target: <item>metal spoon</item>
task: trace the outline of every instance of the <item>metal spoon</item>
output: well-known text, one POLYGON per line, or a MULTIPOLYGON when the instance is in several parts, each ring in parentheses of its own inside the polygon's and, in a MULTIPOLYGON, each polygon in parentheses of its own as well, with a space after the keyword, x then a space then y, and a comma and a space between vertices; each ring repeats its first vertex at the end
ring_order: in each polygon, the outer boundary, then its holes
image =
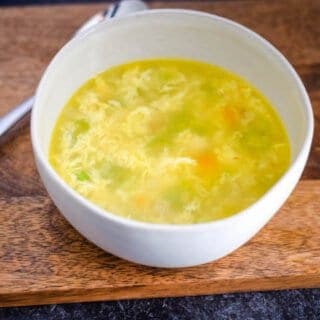
MULTIPOLYGON (((146 5, 143 1, 139 0, 123 0, 111 5, 106 11, 100 12, 93 16, 87 21, 78 29, 74 35, 75 36, 82 34, 89 30, 93 26, 108 18, 124 16, 130 13, 144 10, 148 9, 146 5)), ((7 113, 0 118, 0 137, 2 136, 20 120, 29 112, 31 111, 33 104, 34 100, 34 96, 28 98, 21 103, 16 106, 7 113)))

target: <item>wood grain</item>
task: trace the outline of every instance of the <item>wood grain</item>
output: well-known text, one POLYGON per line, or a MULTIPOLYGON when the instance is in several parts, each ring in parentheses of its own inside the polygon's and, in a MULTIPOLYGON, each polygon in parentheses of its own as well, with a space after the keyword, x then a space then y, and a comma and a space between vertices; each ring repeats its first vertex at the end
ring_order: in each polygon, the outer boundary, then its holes
MULTIPOLYGON (((0 306, 20 305, 112 299, 204 294, 237 291, 277 289, 320 286, 320 214, 320 68, 320 0, 294 0, 272 1, 262 0, 257 1, 231 0, 227 1, 150 1, 153 8, 176 7, 201 10, 225 16, 246 25, 268 39, 285 54, 303 79, 312 101, 315 115, 316 130, 310 158, 303 176, 304 179, 284 207, 267 226, 254 239, 231 255, 216 262, 198 267, 179 270, 154 269, 135 265, 105 253, 84 239, 64 220, 48 197, 35 169, 30 142, 28 120, 13 131, 10 140, 0 146, 0 306)), ((32 93, 45 67, 58 49, 62 46, 81 23, 97 11, 105 7, 101 4, 0 8, 0 115, 32 93)))
POLYGON ((216 262, 192 268, 171 270, 151 268, 137 265, 124 261, 102 251, 87 241, 71 227, 58 212, 47 196, 17 196, 0 198, 1 215, 0 220, 1 257, 0 264, 0 306, 36 304, 80 301, 150 297, 188 295, 254 290, 277 289, 320 286, 320 217, 319 213, 320 203, 320 183, 316 180, 306 180, 301 182, 286 204, 265 228, 247 244, 232 254, 216 262))

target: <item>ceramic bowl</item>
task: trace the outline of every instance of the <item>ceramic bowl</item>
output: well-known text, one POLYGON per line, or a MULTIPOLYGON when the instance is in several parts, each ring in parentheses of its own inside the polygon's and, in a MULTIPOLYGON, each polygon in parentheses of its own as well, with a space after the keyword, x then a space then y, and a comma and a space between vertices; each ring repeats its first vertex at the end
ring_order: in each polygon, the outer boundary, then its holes
POLYGON ((63 47, 54 58, 45 72, 38 87, 32 114, 31 132, 34 154, 39 173, 48 192, 63 215, 82 235, 109 253, 136 263, 158 267, 181 267, 192 266, 215 260, 229 254, 253 237, 270 219, 277 211, 288 197, 297 183, 307 160, 313 133, 313 118, 311 105, 305 89, 298 75, 281 53, 259 35, 240 25, 229 20, 214 15, 186 10, 151 10, 124 17, 112 19, 93 28, 86 34, 72 40, 63 47), (213 222, 188 225, 176 225, 152 224, 129 220, 103 210, 81 196, 67 185, 57 174, 48 162, 48 149, 51 133, 59 112, 72 93, 87 79, 112 66, 133 60, 156 57, 178 57, 198 60, 222 66, 243 77, 256 86, 273 104, 284 123, 288 133, 292 152, 292 160, 289 168, 273 187, 256 202, 246 209, 230 217, 213 222))

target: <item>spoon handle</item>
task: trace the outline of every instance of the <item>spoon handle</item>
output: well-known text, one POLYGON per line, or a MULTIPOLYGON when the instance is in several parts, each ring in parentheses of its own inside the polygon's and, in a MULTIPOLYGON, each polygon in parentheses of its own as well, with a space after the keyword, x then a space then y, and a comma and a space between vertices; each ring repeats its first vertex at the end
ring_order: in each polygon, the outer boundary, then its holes
MULTIPOLYGON (((82 25, 79 30, 75 33, 75 37, 76 36, 83 33, 93 26, 99 23, 105 19, 116 17, 124 16, 129 14, 135 12, 147 9, 146 5, 143 1, 139 0, 123 0, 114 4, 113 4, 104 12, 99 13, 95 15, 82 25)), ((11 128, 29 112, 31 111, 33 104, 34 100, 34 96, 28 98, 13 108, 8 112, 0 118, 0 137, 3 135, 11 128)))
POLYGON ((30 111, 32 107, 34 100, 34 96, 28 98, 13 108, 8 112, 0 118, 0 137, 4 134, 12 127, 30 111))

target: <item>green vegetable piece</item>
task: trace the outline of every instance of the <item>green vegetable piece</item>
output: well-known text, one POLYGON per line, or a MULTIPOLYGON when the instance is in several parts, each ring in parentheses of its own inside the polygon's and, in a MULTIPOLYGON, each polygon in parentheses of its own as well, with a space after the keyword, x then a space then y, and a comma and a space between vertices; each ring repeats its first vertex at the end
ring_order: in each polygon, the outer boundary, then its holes
POLYGON ((123 167, 113 163, 107 163, 102 167, 101 172, 102 177, 106 179, 110 179, 112 182, 112 186, 117 187, 123 185, 124 183, 128 181, 131 172, 130 169, 123 167))
POLYGON ((89 123, 85 120, 83 119, 79 119, 81 120, 76 120, 75 123, 73 133, 73 137, 76 138, 81 134, 82 134, 88 131, 90 127, 89 123))
POLYGON ((85 171, 81 171, 77 173, 76 174, 77 180, 82 181, 86 181, 90 180, 90 178, 86 172, 85 171))
POLYGON ((191 185, 188 181, 182 181, 178 183, 178 184, 171 187, 166 190, 163 194, 163 198, 168 202, 172 209, 177 211, 181 211, 187 202, 188 203, 192 198, 193 193, 194 195, 194 191, 191 185))

